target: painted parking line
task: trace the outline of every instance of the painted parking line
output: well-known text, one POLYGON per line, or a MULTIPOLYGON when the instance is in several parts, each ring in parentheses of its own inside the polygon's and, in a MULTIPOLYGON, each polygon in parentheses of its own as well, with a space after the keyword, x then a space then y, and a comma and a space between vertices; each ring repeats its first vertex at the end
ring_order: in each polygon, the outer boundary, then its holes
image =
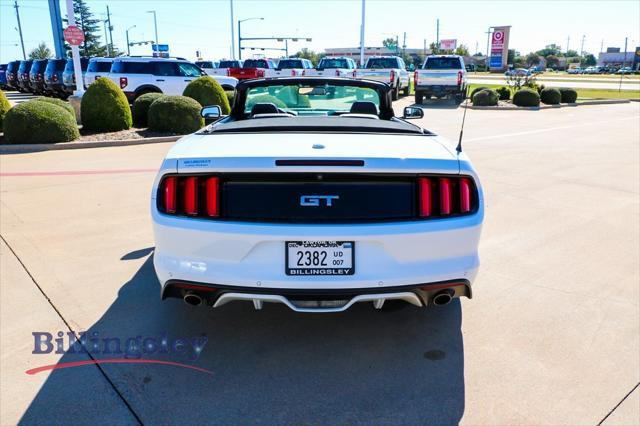
POLYGON ((12 172, 0 173, 0 177, 21 177, 44 176, 67 176, 90 175, 108 175, 117 174, 140 173, 145 173, 158 172, 157 167, 152 169, 116 169, 94 170, 74 170, 52 171, 38 171, 12 172))

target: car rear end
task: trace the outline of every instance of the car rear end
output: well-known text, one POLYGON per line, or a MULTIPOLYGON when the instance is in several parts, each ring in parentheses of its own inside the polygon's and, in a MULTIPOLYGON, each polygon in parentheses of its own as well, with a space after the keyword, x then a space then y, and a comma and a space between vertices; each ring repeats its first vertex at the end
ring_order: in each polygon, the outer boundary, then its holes
MULTIPOLYGON (((73 59, 71 58, 67 60, 63 73, 63 81, 65 93, 70 96, 76 89, 76 82, 73 59)), ((89 58, 80 58, 83 80, 88 66, 89 58)))
POLYGON ((8 63, 5 73, 6 78, 6 82, 8 89, 13 90, 18 90, 19 86, 18 85, 18 78, 17 80, 18 70, 20 65, 20 61, 13 61, 8 63))
POLYGON ((174 146, 164 162, 153 187, 151 208, 156 243, 154 265, 162 286, 162 298, 179 297, 190 303, 217 306, 236 300, 251 301, 258 310, 266 302, 281 303, 299 312, 340 312, 359 302, 373 302, 378 309, 388 300, 403 300, 417 306, 446 304, 453 298, 471 295, 471 285, 479 265, 477 250, 483 216, 483 197, 475 171, 435 137, 359 134, 307 135, 308 143, 300 143, 300 134, 266 134, 257 137, 239 134, 215 135, 215 144, 206 144, 207 135, 193 135, 174 146))
POLYGON ((34 60, 25 60, 20 62, 20 64, 17 75, 18 85, 18 89, 22 92, 27 92, 31 91, 31 87, 29 77, 30 70, 34 60))
POLYGON ((269 60, 265 59, 249 59, 244 61, 244 62, 241 68, 235 67, 229 69, 229 76, 236 78, 239 80, 243 80, 259 78, 271 77, 272 73, 275 68, 275 64, 269 60))
POLYGON ((29 78, 30 82, 31 90, 34 94, 45 94, 45 85, 44 74, 48 60, 46 59, 39 59, 34 61, 29 72, 29 78))
POLYGON ((55 96, 59 96, 63 97, 65 93, 62 75, 67 61, 66 59, 50 59, 47 63, 44 74, 45 86, 47 92, 55 96))
POLYGON ((113 61, 113 58, 91 58, 88 63, 87 70, 84 76, 84 83, 85 87, 87 87, 100 77, 109 77, 109 75, 113 61))

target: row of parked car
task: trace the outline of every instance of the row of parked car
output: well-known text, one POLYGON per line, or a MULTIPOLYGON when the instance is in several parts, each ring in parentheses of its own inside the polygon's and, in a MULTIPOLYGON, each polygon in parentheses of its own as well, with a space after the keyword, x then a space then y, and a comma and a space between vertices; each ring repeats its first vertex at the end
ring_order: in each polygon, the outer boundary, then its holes
POLYGON ((633 74, 638 72, 633 70, 631 67, 611 67, 595 66, 585 67, 587 68, 577 67, 567 70, 567 74, 619 74, 617 75, 626 74, 633 74))

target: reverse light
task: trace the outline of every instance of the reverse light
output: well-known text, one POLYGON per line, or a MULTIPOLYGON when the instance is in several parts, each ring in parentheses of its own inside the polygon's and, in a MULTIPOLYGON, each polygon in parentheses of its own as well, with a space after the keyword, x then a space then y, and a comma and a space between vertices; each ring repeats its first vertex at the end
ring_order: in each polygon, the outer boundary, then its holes
POLYGON ((119 80, 120 88, 123 89, 128 85, 128 78, 126 77, 120 77, 119 80))

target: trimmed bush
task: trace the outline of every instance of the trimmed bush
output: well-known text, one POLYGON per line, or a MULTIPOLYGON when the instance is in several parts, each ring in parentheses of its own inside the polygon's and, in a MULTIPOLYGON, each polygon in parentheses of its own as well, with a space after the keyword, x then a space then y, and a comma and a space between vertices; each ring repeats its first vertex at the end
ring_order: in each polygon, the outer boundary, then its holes
POLYGON ((472 100, 474 106, 497 106, 499 97, 498 93, 496 91, 489 89, 485 89, 475 93, 472 100))
POLYGON ((187 134, 195 132, 204 126, 204 119, 200 116, 201 106, 196 100, 189 97, 181 96, 164 96, 155 100, 150 106, 148 113, 148 122, 149 128, 156 131, 169 132, 179 134, 187 134))
POLYGON ((262 103, 271 103, 275 104, 279 108, 287 108, 287 105, 281 100, 274 96, 269 95, 266 94, 254 96, 247 100, 245 104, 245 108, 250 110, 255 104, 262 103))
POLYGON ((519 90, 514 94, 513 99, 513 104, 519 106, 528 107, 539 106, 540 102, 540 97, 536 90, 524 88, 519 90))
POLYGON ((148 112, 151 105, 154 101, 164 96, 166 96, 161 93, 152 92, 154 93, 147 93, 140 96, 134 101, 132 112, 133 114, 133 122, 136 127, 148 127, 148 112))
POLYGON ((228 99, 223 88, 215 79, 210 76, 202 76, 191 81, 187 86, 183 92, 183 96, 189 97, 197 101, 202 107, 207 106, 217 105, 220 107, 222 114, 227 115, 230 111, 230 107, 228 99))
POLYGON ((508 88, 503 86, 503 87, 498 88, 496 91, 499 97, 499 100, 508 101, 511 97, 511 90, 508 88))
POLYGON ((474 95, 479 92, 479 91, 489 89, 486 87, 481 87, 474 88, 469 97, 472 101, 474 96, 474 95))
POLYGON ((235 92, 227 91, 225 91, 225 93, 226 95, 230 106, 233 106, 235 97, 235 92))
POLYGON ((576 90, 569 88, 560 88, 559 90, 561 94, 561 102, 564 103, 575 103, 577 99, 578 95, 576 90))
POLYGON ((44 102, 53 104, 59 106, 63 108, 71 114, 75 121, 76 118, 75 111, 73 107, 70 103, 56 98, 38 97, 32 100, 33 101, 44 102))
POLYGON ((114 82, 107 78, 99 78, 89 86, 82 98, 81 107, 81 119, 84 129, 97 132, 108 132, 124 130, 130 128, 132 124, 132 116, 130 107, 127 99, 124 93, 114 82))
POLYGON ((0 130, 2 130, 4 117, 11 107, 11 105, 6 97, 4 93, 4 91, 0 91, 0 130))
POLYGON ((6 141, 13 144, 26 143, 51 143, 72 141, 80 137, 75 118, 70 115, 63 107, 50 103, 38 101, 30 101, 15 106, 8 111, 4 119, 4 133, 6 141))
POLYGON ((551 105, 555 105, 560 104, 561 100, 561 93, 558 89, 554 88, 546 88, 540 91, 540 98, 543 103, 551 105))

